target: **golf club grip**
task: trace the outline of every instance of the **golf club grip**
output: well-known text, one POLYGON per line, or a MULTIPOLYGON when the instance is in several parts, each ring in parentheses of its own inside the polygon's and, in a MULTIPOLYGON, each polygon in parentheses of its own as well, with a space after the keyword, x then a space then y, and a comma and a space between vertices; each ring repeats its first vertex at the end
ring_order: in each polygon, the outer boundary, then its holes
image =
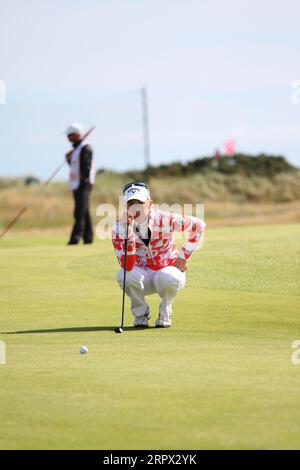
POLYGON ((0 239, 4 236, 9 229, 15 224, 27 209, 27 206, 24 206, 18 213, 15 217, 5 228, 0 235, 0 239))

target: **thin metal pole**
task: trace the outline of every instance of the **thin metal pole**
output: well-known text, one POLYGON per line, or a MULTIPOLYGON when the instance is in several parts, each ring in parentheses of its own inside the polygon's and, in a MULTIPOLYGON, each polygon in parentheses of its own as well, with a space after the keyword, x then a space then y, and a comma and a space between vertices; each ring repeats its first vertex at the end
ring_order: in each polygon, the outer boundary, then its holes
POLYGON ((127 256, 128 236, 128 220, 126 224, 125 239, 124 248, 125 252, 124 261, 123 283, 123 287, 122 306, 122 312, 121 329, 123 329, 124 325, 124 320, 125 302, 125 298, 126 278, 126 274, 127 256))
POLYGON ((150 149, 149 128, 148 106, 148 100, 147 91, 146 87, 142 87, 141 90, 142 111, 143 131, 143 141, 144 151, 145 169, 147 173, 147 171, 150 165, 150 149))

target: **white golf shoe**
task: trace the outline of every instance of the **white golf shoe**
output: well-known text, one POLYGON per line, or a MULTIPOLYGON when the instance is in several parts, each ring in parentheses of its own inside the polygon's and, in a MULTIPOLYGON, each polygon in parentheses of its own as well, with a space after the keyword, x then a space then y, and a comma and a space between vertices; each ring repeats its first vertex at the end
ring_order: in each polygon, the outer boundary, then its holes
POLYGON ((136 316, 135 316, 134 320, 133 327, 138 328, 144 328, 149 326, 149 319, 151 318, 149 308, 146 313, 144 315, 136 316))
POLYGON ((172 315, 170 314, 163 316, 160 313, 156 321, 155 326, 157 328, 167 328, 171 327, 172 323, 172 315))

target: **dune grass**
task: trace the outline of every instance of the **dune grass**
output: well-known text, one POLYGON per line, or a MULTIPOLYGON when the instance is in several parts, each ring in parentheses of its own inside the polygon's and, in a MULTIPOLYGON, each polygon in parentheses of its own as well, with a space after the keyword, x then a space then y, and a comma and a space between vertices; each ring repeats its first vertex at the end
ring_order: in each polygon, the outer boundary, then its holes
MULTIPOLYGON (((154 202, 159 204, 166 203, 170 205, 177 204, 205 204, 206 218, 215 222, 230 224, 234 218, 237 223, 259 223, 300 222, 300 171, 279 174, 271 178, 256 176, 249 177, 237 174, 227 175, 210 170, 207 174, 197 173, 188 176, 164 177, 151 178, 149 184, 154 202)), ((66 182, 58 182, 52 183, 41 191, 35 186, 26 186, 19 180, 9 180, 5 186, 5 181, 0 184, 0 230, 12 219, 24 204, 33 201, 29 209, 15 227, 15 230, 25 230, 29 228, 53 228, 71 225, 73 214, 73 200, 72 195, 67 188, 66 182)), ((135 176, 110 172, 104 172, 97 175, 96 183, 92 193, 91 202, 92 212, 95 224, 97 222, 96 211, 97 205, 109 203, 117 208, 124 184, 135 176)))

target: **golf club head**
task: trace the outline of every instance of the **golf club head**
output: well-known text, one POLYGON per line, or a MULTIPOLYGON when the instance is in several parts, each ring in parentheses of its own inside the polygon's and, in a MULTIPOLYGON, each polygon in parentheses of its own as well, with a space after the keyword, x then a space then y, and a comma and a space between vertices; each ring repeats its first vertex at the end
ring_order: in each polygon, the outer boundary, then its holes
POLYGON ((119 327, 115 328, 115 333, 123 333, 124 332, 122 327, 119 327))

